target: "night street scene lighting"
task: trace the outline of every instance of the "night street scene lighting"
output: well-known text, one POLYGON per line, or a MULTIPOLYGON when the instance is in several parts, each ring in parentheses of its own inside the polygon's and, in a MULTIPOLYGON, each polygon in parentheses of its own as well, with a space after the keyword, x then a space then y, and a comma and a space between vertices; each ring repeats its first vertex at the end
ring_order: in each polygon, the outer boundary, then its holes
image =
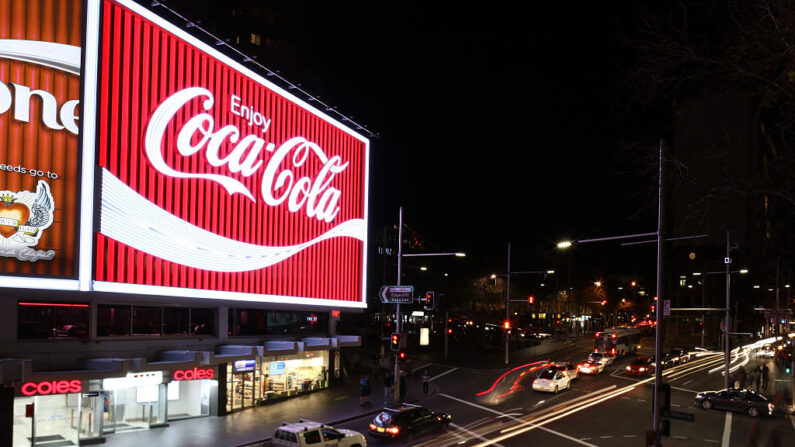
POLYGON ((795 136, 795 2, 780 0, 598 3, 516 2, 467 8, 442 2, 312 2, 276 0, 45 0, 0 2, 0 430, 0 447, 75 445, 257 445, 528 446, 795 445, 795 250, 795 160, 792 142, 795 136))

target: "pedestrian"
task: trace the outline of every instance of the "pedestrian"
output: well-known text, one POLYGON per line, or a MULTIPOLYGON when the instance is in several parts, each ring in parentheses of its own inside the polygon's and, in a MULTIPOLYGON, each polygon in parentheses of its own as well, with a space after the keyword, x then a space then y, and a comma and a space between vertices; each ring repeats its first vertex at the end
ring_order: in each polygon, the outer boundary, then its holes
POLYGON ((388 403, 388 402, 392 401, 392 397, 394 392, 393 384, 393 380, 392 373, 387 370, 384 376, 384 404, 388 403))
POLYGON ((371 391, 369 378, 367 374, 363 374, 360 379, 360 405, 362 406, 370 404, 369 395, 371 391))
POLYGON ((763 364, 761 369, 762 377, 761 383, 762 387, 763 390, 766 391, 768 386, 769 373, 769 369, 766 364, 763 364))
POLYGON ((405 372, 401 371, 400 373, 399 382, 399 397, 401 402, 405 401, 405 397, 407 392, 407 387, 406 383, 405 372))
POLYGON ((426 394, 428 393, 429 383, 429 378, 428 371, 429 370, 425 369, 421 377, 422 381, 422 385, 423 393, 426 394))

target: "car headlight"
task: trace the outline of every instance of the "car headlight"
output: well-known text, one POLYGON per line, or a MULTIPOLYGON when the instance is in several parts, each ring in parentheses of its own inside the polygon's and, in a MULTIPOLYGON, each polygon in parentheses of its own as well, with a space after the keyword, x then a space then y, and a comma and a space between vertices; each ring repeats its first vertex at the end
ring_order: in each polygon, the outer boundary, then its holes
POLYGON ((641 372, 643 372, 647 369, 644 367, 643 367, 639 368, 640 373, 641 372))
POLYGON ((631 371, 631 367, 629 366, 627 366, 626 369, 627 371, 631 371))

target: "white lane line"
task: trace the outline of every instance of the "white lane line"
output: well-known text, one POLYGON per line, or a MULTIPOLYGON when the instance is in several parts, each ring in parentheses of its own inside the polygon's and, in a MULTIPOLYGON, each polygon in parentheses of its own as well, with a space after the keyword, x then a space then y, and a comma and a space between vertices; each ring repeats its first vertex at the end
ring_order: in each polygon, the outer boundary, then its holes
POLYGON ((428 363, 417 367, 413 369, 412 368, 412 372, 416 372, 422 369, 432 365, 432 363, 428 363))
POLYGON ((722 440, 722 447, 729 447, 730 443, 731 432, 732 416, 732 412, 726 412, 726 416, 723 435, 722 440))
MULTIPOLYGON (((458 430, 462 431, 472 437, 491 443, 491 440, 488 439, 481 435, 471 431, 465 428, 454 423, 450 422, 450 424, 449 425, 458 430)), ((502 447, 505 447, 497 443, 492 443, 492 445, 502 447)))
POLYGON ((638 436, 636 435, 623 435, 624 438, 635 438, 638 436))
POLYGON ((673 438, 678 439, 683 439, 685 440, 689 438, 682 436, 673 436, 673 438))
POLYGON ((674 407, 681 407, 681 405, 677 404, 673 404, 672 402, 671 406, 674 407))
POLYGON ((445 375, 455 371, 459 369, 456 367, 442 373, 434 377, 429 379, 429 383, 431 381, 433 381, 445 375))
POLYGON ((644 399, 637 399, 638 401, 643 402, 648 402, 644 399))
POLYGON ((693 379, 689 380, 685 382, 684 382, 680 385, 685 386, 686 386, 686 385, 694 380, 691 380, 693 379))
POLYGON ((590 440, 593 438, 587 437, 583 438, 580 438, 580 440, 585 441, 590 440))
MULTIPOLYGON (((551 429, 533 424, 511 416, 510 418, 522 424, 528 425, 533 428, 538 428, 552 434, 559 436, 577 443, 591 447, 598 447, 593 444, 588 443, 551 429)), ((443 393, 439 393, 440 396, 466 404, 495 414, 502 415, 502 413, 496 410, 489 408, 443 393)), ((497 441, 487 440, 485 445, 495 445, 497 441)), ((510 438, 508 436, 503 435, 500 440, 510 438)))
POLYGON ((708 439, 704 439, 705 442, 718 443, 720 443, 720 441, 716 440, 708 439))
POLYGON ((622 399, 628 400, 632 400, 631 399, 630 397, 622 396, 622 399))
POLYGON ((609 439, 614 437, 612 435, 608 435, 606 436, 600 436, 601 439, 609 439))

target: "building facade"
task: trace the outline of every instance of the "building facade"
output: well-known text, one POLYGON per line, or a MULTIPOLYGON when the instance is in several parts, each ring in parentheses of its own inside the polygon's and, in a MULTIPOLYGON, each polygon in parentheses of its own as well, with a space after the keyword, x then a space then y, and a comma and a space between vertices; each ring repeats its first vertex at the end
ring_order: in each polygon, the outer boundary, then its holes
POLYGON ((28 445, 36 439, 76 445, 101 442, 111 433, 163 426, 175 419, 225 414, 327 388, 340 374, 339 349, 360 345, 360 337, 337 334, 336 325, 343 313, 365 309, 369 140, 267 79, 267 75, 227 55, 136 2, 125 0, 74 0, 56 2, 13 2, 0 5, 0 17, 7 25, 0 36, 0 327, 0 445, 28 445))

